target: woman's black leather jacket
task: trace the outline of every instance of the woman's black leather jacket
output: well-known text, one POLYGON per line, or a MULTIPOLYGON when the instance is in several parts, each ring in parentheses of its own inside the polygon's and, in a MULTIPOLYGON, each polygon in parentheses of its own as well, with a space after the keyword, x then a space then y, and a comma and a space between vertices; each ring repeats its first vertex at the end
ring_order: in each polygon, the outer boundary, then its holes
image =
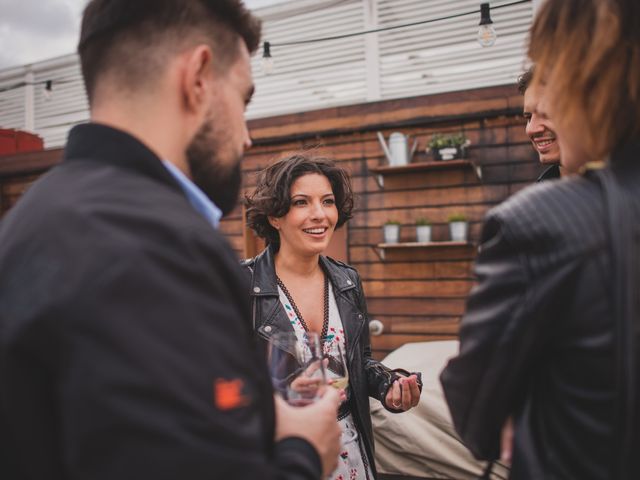
MULTIPOLYGON (((392 371, 371 357, 369 329, 365 300, 359 276, 355 269, 343 263, 321 255, 320 260, 323 269, 332 283, 335 298, 345 332, 350 392, 350 408, 366 449, 368 457, 373 464, 374 451, 372 427, 369 409, 369 396, 382 401, 394 380, 398 378, 397 371, 406 375, 410 373, 401 370, 392 371)), ((267 248, 259 255, 242 263, 251 274, 251 289, 254 329, 264 342, 265 352, 268 339, 277 332, 292 331, 292 327, 280 302, 278 294, 273 252, 271 248, 267 248)), ((371 464, 372 469, 375 476, 375 465, 371 464)))

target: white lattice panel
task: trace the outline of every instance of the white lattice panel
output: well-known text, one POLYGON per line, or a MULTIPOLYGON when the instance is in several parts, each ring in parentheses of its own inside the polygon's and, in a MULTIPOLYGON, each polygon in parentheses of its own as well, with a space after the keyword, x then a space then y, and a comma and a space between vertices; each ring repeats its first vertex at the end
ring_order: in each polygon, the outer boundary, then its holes
MULTIPOLYGON (((492 8, 510 2, 509 0, 491 2, 492 9, 491 14, 498 36, 494 47, 482 48, 476 40, 479 16, 472 15, 379 33, 381 95, 383 99, 416 96, 493 85, 513 83, 522 70, 525 56, 525 40, 532 16, 532 8, 530 2, 501 9, 492 8)), ((480 1, 471 0, 378 0, 378 20, 381 27, 422 21, 464 13, 478 9, 480 1)))

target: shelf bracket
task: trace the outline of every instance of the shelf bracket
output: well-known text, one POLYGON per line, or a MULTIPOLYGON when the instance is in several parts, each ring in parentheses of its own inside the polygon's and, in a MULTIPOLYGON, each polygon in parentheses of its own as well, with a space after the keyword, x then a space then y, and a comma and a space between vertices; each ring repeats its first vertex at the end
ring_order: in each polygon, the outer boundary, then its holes
POLYGON ((482 166, 474 163, 472 164, 478 179, 481 181, 482 181, 482 166))
POLYGON ((372 250, 373 250, 380 260, 383 261, 385 260, 385 252, 384 248, 379 247, 376 245, 371 245, 372 250))
POLYGON ((378 184, 379 188, 383 189, 384 187, 384 176, 380 174, 375 175, 376 184, 378 184))

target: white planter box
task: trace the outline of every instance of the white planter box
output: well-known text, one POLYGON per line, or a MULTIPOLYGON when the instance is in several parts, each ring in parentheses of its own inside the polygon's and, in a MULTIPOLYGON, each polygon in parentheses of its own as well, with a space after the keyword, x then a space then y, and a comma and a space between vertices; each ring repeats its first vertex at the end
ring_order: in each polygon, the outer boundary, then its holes
POLYGON ((416 228, 416 238, 417 242, 422 243, 427 243, 431 242, 431 225, 417 225, 416 228))
POLYGON ((468 226, 468 222, 464 221, 456 221, 454 222, 450 222, 449 225, 451 240, 460 242, 467 241, 468 226))
POLYGON ((399 241, 400 225, 392 224, 383 225, 384 243, 398 243, 399 241))
POLYGON ((450 160, 456 158, 458 155, 458 148, 454 147, 445 147, 447 148, 443 148, 439 149, 439 153, 441 160, 450 160))

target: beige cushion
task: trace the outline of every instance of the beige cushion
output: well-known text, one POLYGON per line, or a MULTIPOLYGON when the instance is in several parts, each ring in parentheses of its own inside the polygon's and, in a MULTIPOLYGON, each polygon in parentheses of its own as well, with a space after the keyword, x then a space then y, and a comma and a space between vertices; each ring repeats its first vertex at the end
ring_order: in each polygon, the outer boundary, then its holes
MULTIPOLYGON (((439 379, 439 375, 446 364, 447 360, 458 352, 458 341, 437 341, 435 342, 413 343, 404 345, 387 356, 382 362, 389 367, 422 372, 423 390, 418 406, 403 414, 393 414, 388 412, 376 401, 371 400, 371 411, 376 447, 376 462, 379 473, 408 475, 416 477, 454 479, 459 480, 476 479, 481 475, 486 463, 477 461, 463 445, 454 430, 449 412, 444 399, 439 379)), ((501 464, 495 464, 492 479, 506 479, 509 471, 501 464)))

